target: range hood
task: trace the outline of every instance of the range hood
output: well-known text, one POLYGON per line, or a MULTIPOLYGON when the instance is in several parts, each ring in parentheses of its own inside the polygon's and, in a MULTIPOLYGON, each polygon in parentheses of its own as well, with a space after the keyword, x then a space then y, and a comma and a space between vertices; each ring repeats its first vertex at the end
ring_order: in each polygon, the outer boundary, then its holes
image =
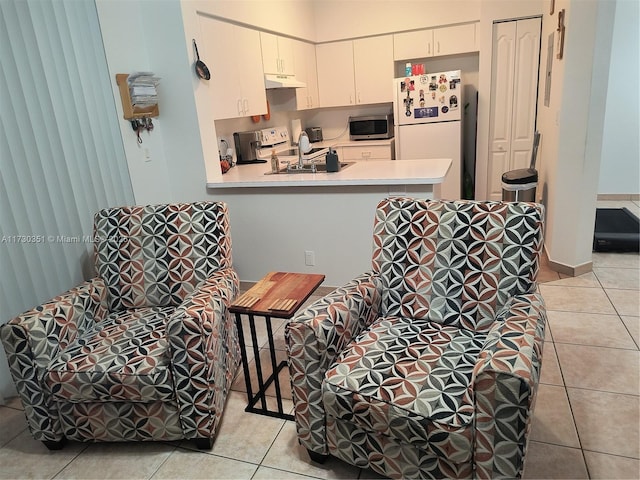
POLYGON ((307 85, 303 82, 299 81, 292 75, 287 75, 265 74, 265 85, 266 89, 291 88, 305 88, 307 85))

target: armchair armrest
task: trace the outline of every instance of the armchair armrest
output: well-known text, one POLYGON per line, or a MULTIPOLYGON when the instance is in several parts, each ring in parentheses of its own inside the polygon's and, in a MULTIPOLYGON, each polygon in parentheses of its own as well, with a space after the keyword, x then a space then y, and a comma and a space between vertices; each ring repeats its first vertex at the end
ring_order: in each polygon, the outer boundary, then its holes
POLYGON ((325 426, 325 413, 321 398, 322 392, 322 383, 327 370, 350 341, 369 326, 378 317, 381 304, 382 283, 379 277, 370 272, 362 275, 314 303, 294 317, 286 327, 285 332, 289 361, 289 367, 295 410, 296 424, 300 441, 308 450, 321 454, 327 454, 325 426))
POLYGON ((79 285, 39 306, 16 317, 0 328, 0 334, 14 382, 23 404, 31 432, 36 439, 44 441, 60 441, 62 434, 55 404, 51 401, 43 379, 47 367, 51 360, 69 345, 73 340, 96 322, 101 321, 107 313, 106 288, 102 279, 96 277, 79 285))
POLYGON ((476 426, 475 451, 476 474, 478 478, 521 478, 524 456, 540 372, 546 320, 544 301, 539 293, 516 295, 499 313, 489 332, 474 369, 474 381, 476 426))
POLYGON ((171 366, 185 438, 209 438, 216 429, 220 414, 240 359, 239 343, 235 324, 232 320, 228 310, 239 289, 239 277, 232 267, 219 270, 205 280, 192 292, 187 296, 168 321, 166 330, 172 358, 171 366))

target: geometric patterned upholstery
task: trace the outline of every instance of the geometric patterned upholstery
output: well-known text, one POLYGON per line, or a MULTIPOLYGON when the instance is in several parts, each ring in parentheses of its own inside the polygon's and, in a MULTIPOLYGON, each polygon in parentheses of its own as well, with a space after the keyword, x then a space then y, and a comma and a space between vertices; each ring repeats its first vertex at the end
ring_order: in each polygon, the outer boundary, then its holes
POLYGON ((94 222, 96 277, 11 320, 0 328, 0 334, 15 384, 24 406, 30 430, 34 437, 50 446, 67 438, 76 440, 109 441, 198 439, 207 447, 214 437, 240 356, 237 331, 227 309, 239 290, 239 279, 232 266, 230 230, 227 205, 221 202, 192 203, 106 209, 96 214, 94 222))
POLYGON ((170 357, 166 335, 166 323, 176 307, 147 307, 125 312, 114 312, 85 332, 49 363, 44 381, 52 395, 57 401, 89 402, 127 401, 132 402, 169 401, 175 396, 171 388, 170 357))
POLYGON ((223 232, 228 229, 225 210, 221 208, 212 208, 210 203, 201 202, 189 204, 173 204, 103 209, 95 215, 94 227, 96 268, 99 276, 104 280, 107 287, 108 306, 110 311, 151 306, 179 305, 186 295, 213 272, 231 266, 231 238, 223 232))
POLYGON ((541 296, 535 292, 542 245, 543 209, 539 204, 459 201, 451 202, 394 198, 381 201, 375 213, 372 269, 298 313, 285 328, 299 442, 314 456, 331 454, 347 462, 393 478, 485 478, 521 476, 527 437, 539 376, 546 316, 541 296))
POLYGON ((540 219, 534 213, 538 207, 533 204, 492 202, 419 202, 399 198, 386 200, 378 206, 374 231, 373 271, 379 274, 383 282, 383 314, 422 318, 475 331, 487 331, 494 319, 496 313, 515 293, 533 293, 539 268, 539 255, 534 254, 541 251, 540 219))

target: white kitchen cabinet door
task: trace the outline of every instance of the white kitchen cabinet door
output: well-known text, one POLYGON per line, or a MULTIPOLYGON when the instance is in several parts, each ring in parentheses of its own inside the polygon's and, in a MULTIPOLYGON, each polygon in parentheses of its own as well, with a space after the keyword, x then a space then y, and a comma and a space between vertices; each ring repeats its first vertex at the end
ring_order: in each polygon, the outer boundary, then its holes
POLYGON ((353 45, 354 70, 355 74, 356 104, 365 104, 389 102, 393 102, 393 81, 394 75, 393 52, 393 35, 380 36, 354 40, 353 45))
POLYGON ((478 51, 476 39, 476 23, 460 25, 393 34, 394 44, 394 60, 398 61, 465 53, 478 51))
POLYGON ((399 33, 393 35, 394 49, 394 60, 400 60, 416 59, 431 56, 433 55, 433 33, 431 29, 411 32, 399 33))
POLYGON ((353 51, 353 41, 341 41, 316 45, 316 52, 320 106, 325 107, 342 106, 355 105, 355 93, 353 51))
POLYGON ((433 55, 438 56, 465 53, 479 50, 476 44, 476 23, 468 24, 441 28, 437 28, 433 30, 433 55))
POLYGON ((233 48, 228 48, 229 40, 233 38, 235 27, 231 24, 199 15, 201 36, 198 42, 198 48, 201 60, 205 62, 211 73, 211 77, 207 84, 212 96, 214 119, 232 118, 242 116, 240 107, 242 96, 240 84, 237 78, 237 68, 238 62, 233 48))
POLYGON ((530 163, 535 125, 540 47, 541 20, 536 18, 494 24, 492 70, 492 87, 490 109, 490 136, 488 170, 488 199, 497 200, 502 199, 502 174, 515 169, 527 168, 530 163))
POLYGON ((315 45, 297 40, 294 44, 294 55, 295 73, 297 80, 303 82, 308 86, 305 88, 296 88, 296 96, 297 110, 304 110, 314 108, 318 108, 319 104, 315 45))
MULTIPOLYGON (((233 36, 237 58, 236 63, 237 68, 235 80, 239 82, 241 87, 242 101, 242 116, 261 115, 267 113, 266 97, 266 93, 263 70, 257 67, 261 64, 262 59, 260 47, 260 35, 258 31, 238 26, 234 26, 234 36, 233 36)), ((228 44, 222 44, 219 48, 228 48, 228 44)))
POLYGON ((214 119, 238 118, 266 113, 266 94, 262 69, 254 67, 262 63, 259 32, 207 17, 199 16, 201 36, 198 46, 201 58, 207 65, 211 73, 211 78, 208 83, 212 97, 214 119))
POLYGON ((342 147, 342 160, 347 161, 382 160, 392 160, 394 157, 391 146, 378 145, 366 146, 349 145, 342 147))
POLYGON ((276 35, 263 32, 260 32, 261 49, 263 70, 265 74, 279 74, 280 72, 279 68, 278 39, 276 35))
POLYGON ((264 73, 275 74, 283 74, 292 75, 295 73, 294 64, 294 51, 293 47, 294 41, 288 38, 264 32, 260 32, 260 36, 262 57, 262 61, 264 73))

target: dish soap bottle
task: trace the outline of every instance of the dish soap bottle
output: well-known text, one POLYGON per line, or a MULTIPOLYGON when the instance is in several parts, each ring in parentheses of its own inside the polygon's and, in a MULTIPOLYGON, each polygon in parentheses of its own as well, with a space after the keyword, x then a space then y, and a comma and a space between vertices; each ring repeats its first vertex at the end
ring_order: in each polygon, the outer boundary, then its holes
POLYGON ((271 155, 271 172, 275 174, 279 173, 279 160, 275 152, 275 149, 273 149, 271 155))

